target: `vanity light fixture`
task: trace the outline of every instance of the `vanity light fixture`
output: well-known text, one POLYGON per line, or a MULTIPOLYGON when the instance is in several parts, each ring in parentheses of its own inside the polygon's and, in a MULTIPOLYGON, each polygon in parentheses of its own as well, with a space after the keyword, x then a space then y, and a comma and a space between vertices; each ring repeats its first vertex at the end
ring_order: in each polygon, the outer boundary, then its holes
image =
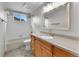
POLYGON ((52 9, 53 3, 54 2, 50 3, 52 2, 48 3, 43 7, 44 12, 47 12, 52 9))
POLYGON ((23 7, 29 9, 30 9, 29 5, 27 3, 23 3, 23 7))
POLYGON ((54 9, 58 7, 67 3, 68 2, 51 2, 47 3, 44 7, 43 5, 43 10, 44 14, 45 12, 49 12, 49 11, 54 9))

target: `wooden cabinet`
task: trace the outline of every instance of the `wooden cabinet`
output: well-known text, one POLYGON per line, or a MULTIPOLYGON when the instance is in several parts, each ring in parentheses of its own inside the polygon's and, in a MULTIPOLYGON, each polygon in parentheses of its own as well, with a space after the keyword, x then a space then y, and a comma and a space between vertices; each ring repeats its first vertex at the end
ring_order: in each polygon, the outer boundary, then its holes
POLYGON ((41 57, 48 57, 52 56, 52 45, 51 45, 44 41, 42 41, 38 38, 34 36, 31 36, 32 40, 31 41, 32 46, 31 44, 32 48, 32 53, 34 56, 41 57))
POLYGON ((52 56, 52 52, 51 51, 53 50, 49 49, 46 49, 49 47, 44 46, 44 44, 39 40, 35 40, 35 56, 40 57, 48 57, 52 56))
POLYGON ((74 56, 72 57, 76 56, 74 55, 68 51, 64 49, 61 49, 56 46, 51 44, 46 41, 44 41, 44 40, 39 38, 32 35, 31 38, 32 38, 31 42, 32 50, 32 54, 37 57, 54 57, 52 56, 59 57, 71 57, 74 56))
POLYGON ((52 46, 46 42, 44 42, 40 40, 38 40, 39 42, 40 47, 40 51, 41 55, 39 56, 44 57, 52 57, 53 53, 52 55, 52 46), (49 49, 49 47, 50 47, 50 48, 49 49))
POLYGON ((36 40, 34 36, 31 35, 31 40, 32 38, 31 42, 32 54, 35 55, 35 44, 36 46, 35 41, 36 40))
POLYGON ((53 51, 53 55, 57 57, 71 57, 76 56, 74 55, 69 52, 59 48, 55 47, 53 51))
POLYGON ((41 50, 41 46, 39 41, 37 39, 35 42, 35 56, 40 57, 41 57, 41 53, 42 55, 41 50))
POLYGON ((41 47, 41 51, 42 55, 40 56, 45 57, 52 57, 53 56, 52 51, 49 50, 43 47, 41 47))

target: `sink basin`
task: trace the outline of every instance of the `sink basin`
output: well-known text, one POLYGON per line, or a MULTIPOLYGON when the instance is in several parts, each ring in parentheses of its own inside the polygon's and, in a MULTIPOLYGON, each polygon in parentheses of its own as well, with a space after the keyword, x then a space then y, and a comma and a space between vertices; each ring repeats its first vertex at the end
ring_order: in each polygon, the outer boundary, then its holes
POLYGON ((53 37, 51 36, 41 36, 41 38, 48 39, 53 39, 53 37))

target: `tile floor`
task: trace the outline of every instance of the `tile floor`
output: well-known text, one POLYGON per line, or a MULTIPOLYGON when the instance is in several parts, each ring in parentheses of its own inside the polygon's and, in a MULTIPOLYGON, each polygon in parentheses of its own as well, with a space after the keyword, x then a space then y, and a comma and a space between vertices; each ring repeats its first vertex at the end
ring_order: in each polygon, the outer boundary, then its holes
POLYGON ((31 49, 27 50, 29 49, 26 49, 26 46, 22 46, 22 47, 9 51, 5 53, 5 57, 33 57, 31 49))

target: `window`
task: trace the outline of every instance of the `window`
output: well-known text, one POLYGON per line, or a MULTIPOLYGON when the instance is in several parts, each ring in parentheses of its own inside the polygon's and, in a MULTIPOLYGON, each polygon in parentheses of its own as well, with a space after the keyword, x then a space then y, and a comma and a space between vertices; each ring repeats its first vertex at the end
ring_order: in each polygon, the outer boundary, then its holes
POLYGON ((17 21, 22 21, 27 22, 27 20, 28 16, 24 14, 19 13, 15 13, 13 14, 14 16, 14 20, 17 21))

